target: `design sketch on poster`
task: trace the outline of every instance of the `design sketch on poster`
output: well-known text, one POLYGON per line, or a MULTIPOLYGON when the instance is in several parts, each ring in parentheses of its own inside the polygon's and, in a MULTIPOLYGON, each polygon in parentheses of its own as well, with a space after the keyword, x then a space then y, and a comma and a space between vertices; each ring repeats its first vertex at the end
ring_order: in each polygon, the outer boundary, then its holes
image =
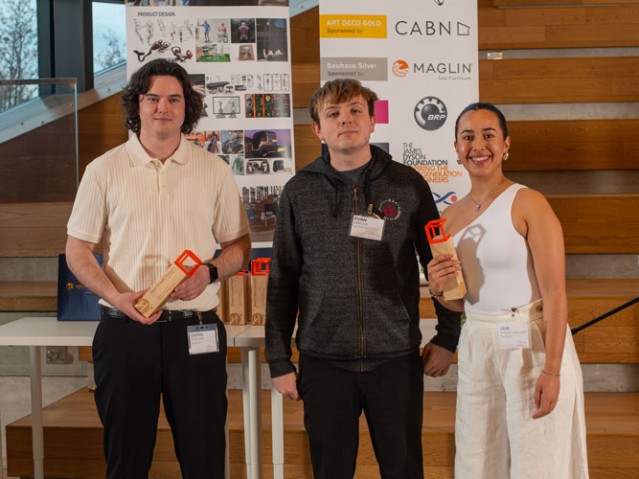
POLYGON ((175 0, 143 0, 127 3, 127 72, 129 76, 144 63, 160 58, 179 63, 187 70, 194 88, 204 98, 203 115, 195 129, 186 139, 216 155, 228 164, 235 178, 249 218, 252 241, 256 247, 270 246, 275 226, 277 207, 283 186, 295 173, 292 103, 288 0, 217 0, 213 1, 175 0))

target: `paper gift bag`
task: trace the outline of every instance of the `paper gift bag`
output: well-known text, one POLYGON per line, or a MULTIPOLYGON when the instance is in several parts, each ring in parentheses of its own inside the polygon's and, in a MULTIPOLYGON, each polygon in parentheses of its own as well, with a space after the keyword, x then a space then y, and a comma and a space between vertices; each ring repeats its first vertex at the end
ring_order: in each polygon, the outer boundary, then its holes
MULTIPOLYGON (((443 254, 451 254, 454 261, 459 260, 453 242, 452 235, 446 233, 443 226, 447 218, 441 218, 441 219, 429 221, 425 227, 425 230, 433 257, 443 254)), ((462 299, 466 293, 466 289, 463 277, 461 271, 458 271, 455 277, 451 278, 444 284, 443 295, 444 300, 451 300, 462 299)))

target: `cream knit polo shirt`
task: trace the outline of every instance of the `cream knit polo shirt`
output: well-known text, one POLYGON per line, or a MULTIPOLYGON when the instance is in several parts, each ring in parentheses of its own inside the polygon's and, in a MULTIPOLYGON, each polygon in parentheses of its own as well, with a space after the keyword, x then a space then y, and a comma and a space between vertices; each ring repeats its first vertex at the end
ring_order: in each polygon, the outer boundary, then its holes
MULTIPOLYGON (((109 151, 89 164, 82 179, 67 227, 68 235, 94 244, 103 243, 104 271, 119 291, 136 291, 150 287, 185 249, 190 249, 203 261, 211 260, 220 242, 231 241, 249 233, 248 220, 239 194, 237 185, 228 165, 218 157, 182 138, 179 146, 175 153, 163 163, 147 154, 136 135, 132 135, 129 141, 109 151)), ((197 299, 189 301, 169 301, 164 309, 188 309, 204 311, 214 308, 218 303, 217 291, 220 286, 217 282, 208 286, 197 299)))

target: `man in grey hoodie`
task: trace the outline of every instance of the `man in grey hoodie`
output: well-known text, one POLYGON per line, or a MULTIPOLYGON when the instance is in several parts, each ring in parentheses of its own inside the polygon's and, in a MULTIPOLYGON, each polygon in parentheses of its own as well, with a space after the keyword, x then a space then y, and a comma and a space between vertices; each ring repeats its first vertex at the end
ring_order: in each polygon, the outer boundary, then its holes
POLYGON ((377 95, 354 80, 329 81, 312 96, 309 108, 316 136, 325 142, 329 152, 298 172, 285 186, 279 204, 268 289, 266 331, 266 353, 275 389, 291 400, 304 400, 304 419, 309 441, 315 479, 353 478, 357 454, 359 416, 365 412, 382 479, 423 478, 421 435, 423 407, 423 373, 438 377, 447 373, 460 331, 460 314, 448 311, 435 301, 438 320, 437 333, 420 356, 419 305, 419 260, 424 267, 432 259, 423 225, 439 216, 428 184, 414 169, 393 161, 390 155, 368 142, 375 126, 374 107, 377 95), (297 321, 296 343, 300 353, 298 373, 291 361, 291 339, 297 321))

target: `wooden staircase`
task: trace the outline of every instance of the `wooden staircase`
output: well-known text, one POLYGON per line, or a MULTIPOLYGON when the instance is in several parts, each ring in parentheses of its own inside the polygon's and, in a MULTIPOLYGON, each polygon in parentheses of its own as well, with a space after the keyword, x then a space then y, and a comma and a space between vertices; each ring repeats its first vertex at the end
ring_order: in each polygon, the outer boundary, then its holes
MULTIPOLYGON (((46 477, 82 479, 103 478, 104 474, 101 427, 90 391, 81 390, 44 409, 45 471, 46 477)), ((639 393, 586 393, 586 418, 588 430, 589 465, 592 479, 639 479, 639 393)), ((639 363, 639 303, 611 318, 576 335, 575 344, 582 363, 639 363)), ((453 478, 455 392, 426 392, 424 396, 424 415, 423 444, 426 478, 453 478)), ((575 327, 636 296, 639 291, 639 279, 592 280, 569 280, 567 284, 571 327, 575 327)), ((307 441, 302 422, 302 404, 284 401, 285 448, 285 477, 293 479, 312 478, 307 441)), ((7 426, 8 475, 12 477, 29 477, 33 475, 32 465, 30 415, 7 426)), ((6 288, 0 288, 0 305, 9 310, 33 309, 38 304, 43 311, 54 309, 54 285, 5 283, 6 288)), ((243 428, 241 391, 233 390, 229 392, 229 442, 231 478, 236 479, 245 478, 243 428)), ((162 415, 159 423, 158 436, 151 476, 158 479, 180 478, 168 424, 162 415)), ((362 424, 356 479, 368 479, 379 477, 366 425, 362 424)), ((272 478, 270 438, 270 400, 265 396, 262 401, 264 425, 264 450, 265 478, 272 478)), ((424 297, 420 305, 421 317, 433 317, 432 302, 424 297)), ((240 354, 237 348, 229 348, 228 362, 238 362, 240 354)))
MULTIPOLYGON (((92 393, 83 389, 72 394, 44 409, 45 477, 84 479, 104 478, 104 462, 102 456, 102 429, 95 407, 92 393)), ((586 393, 587 437, 591 479, 635 479, 639 477, 639 393, 586 393)), ((423 444, 425 476, 429 478, 453 478, 455 392, 426 392, 424 396, 423 444)), ((303 426, 302 403, 285 400, 284 407, 285 478, 290 479, 312 479, 312 474, 308 445, 303 426)), ((30 415, 7 426, 8 476, 32 477, 30 415)), ((242 408, 241 391, 233 390, 229 392, 229 442, 231 479, 245 478, 242 408)), ((177 479, 181 477, 173 449, 172 439, 165 417, 161 415, 154 459, 150 476, 159 479, 177 479)), ((360 431, 360 447, 357 465, 356 479, 380 478, 366 425, 362 420, 360 431)), ((263 391, 264 446, 265 479, 272 478, 270 435, 270 403, 268 391, 263 391)))

